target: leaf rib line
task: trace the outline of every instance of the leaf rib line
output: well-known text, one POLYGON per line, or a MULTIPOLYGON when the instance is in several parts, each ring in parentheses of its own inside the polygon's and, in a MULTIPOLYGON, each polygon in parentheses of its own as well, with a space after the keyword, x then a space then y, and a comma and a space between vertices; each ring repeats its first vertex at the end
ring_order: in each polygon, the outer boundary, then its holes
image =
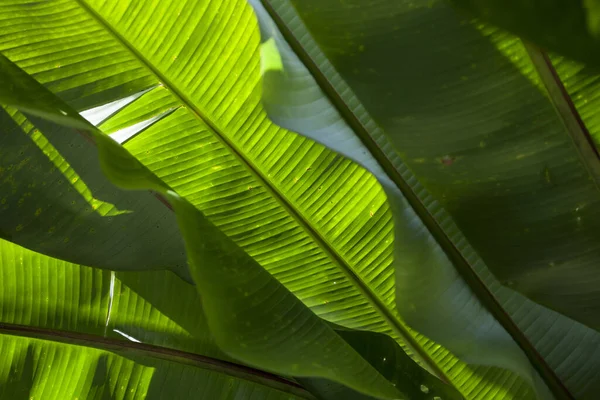
POLYGON ((192 366, 229 375, 276 389, 309 400, 315 400, 314 396, 298 384, 285 378, 243 365, 206 356, 148 344, 109 338, 83 333, 13 324, 0 323, 0 334, 37 339, 86 347, 115 352, 126 357, 129 353, 192 366))
POLYGON ((109 299, 108 307, 106 315, 105 322, 104 337, 106 337, 109 324, 113 307, 115 285, 116 275, 115 271, 110 271, 109 295, 109 299))
POLYGON ((264 186, 297 222, 304 228, 307 233, 317 244, 340 268, 346 276, 363 295, 374 309, 387 321, 394 331, 402 337, 444 381, 449 382, 448 378, 430 358, 420 348, 416 342, 397 318, 371 290, 352 269, 343 258, 317 230, 313 228, 300 212, 296 211, 287 199, 264 175, 251 161, 247 159, 237 147, 210 119, 206 117, 194 103, 185 95, 162 73, 105 20, 83 0, 74 0, 85 10, 118 41, 136 57, 145 67, 149 69, 165 88, 173 94, 190 111, 216 134, 220 142, 232 152, 252 173, 258 180, 263 182, 264 186))
MULTIPOLYGON (((412 186, 395 167, 393 162, 389 159, 382 147, 389 147, 387 142, 379 143, 371 137, 369 129, 343 100, 343 96, 319 68, 317 63, 313 58, 303 47, 300 42, 272 5, 269 0, 260 0, 290 46, 306 66, 308 70, 343 118, 355 131, 363 143, 378 161, 387 175, 399 188, 419 218, 455 266, 462 277, 479 299, 517 343, 554 394, 560 399, 575 400, 572 395, 508 314, 472 268, 470 263, 440 225, 437 219, 423 203, 419 194, 415 192, 412 186)), ((438 365, 423 350, 414 340, 411 336, 407 336, 411 339, 409 342, 437 373, 449 383, 450 381, 438 365)))
POLYGON ((596 187, 600 190, 600 155, 592 137, 581 117, 547 53, 529 43, 523 42, 525 48, 531 61, 547 92, 553 106, 562 121, 583 164, 595 183, 596 187))

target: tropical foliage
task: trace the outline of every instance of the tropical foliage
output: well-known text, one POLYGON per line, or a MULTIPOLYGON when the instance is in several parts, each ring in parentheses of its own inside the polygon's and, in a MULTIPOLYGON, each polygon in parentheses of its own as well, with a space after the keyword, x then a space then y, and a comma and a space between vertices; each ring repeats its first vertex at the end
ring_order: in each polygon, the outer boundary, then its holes
POLYGON ((5 0, 0 3, 0 358, 0 398, 85 399, 189 398, 222 399, 593 399, 600 387, 599 228, 597 88, 598 6, 593 2, 507 2, 442 1, 278 0, 5 0))

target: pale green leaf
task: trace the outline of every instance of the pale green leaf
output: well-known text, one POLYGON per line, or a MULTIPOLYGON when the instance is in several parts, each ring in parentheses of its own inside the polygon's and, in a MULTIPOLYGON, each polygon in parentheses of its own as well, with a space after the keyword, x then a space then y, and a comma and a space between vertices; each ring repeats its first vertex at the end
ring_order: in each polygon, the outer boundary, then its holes
MULTIPOLYGON (((96 348, 54 341, 0 334, 0 350, 3 355, 0 365, 0 397, 18 400, 35 398, 63 400, 79 398, 105 400, 128 399, 163 399, 167 397, 182 399, 202 398, 274 400, 313 399, 309 394, 296 388, 286 393, 285 386, 278 382, 272 387, 250 380, 236 378, 220 372, 170 360, 158 352, 154 357, 151 350, 125 344, 114 343, 96 348), (110 352, 101 348, 108 347, 110 352)), ((193 359, 187 363, 195 364, 193 359)))
MULTIPOLYGON (((175 213, 186 244, 191 271, 198 290, 202 296, 202 306, 212 334, 220 348, 242 362, 273 372, 305 377, 322 377, 338 382, 361 392, 381 398, 393 399, 401 397, 400 393, 331 328, 308 308, 215 226, 191 204, 171 190, 119 144, 91 125, 89 129, 98 147, 98 156, 104 172, 113 183, 122 188, 157 190, 168 196, 175 213)), ((25 74, 18 78, 28 81, 26 86, 33 99, 38 91, 44 95, 37 98, 49 98, 47 90, 25 74)), ((69 107, 56 98, 51 100, 61 109, 69 107)), ((35 104, 30 103, 29 111, 35 112, 35 104)), ((129 335, 123 334, 130 340, 138 341, 129 335)))
POLYGON ((122 398, 124 392, 118 389, 122 385, 130 388, 133 398, 161 398, 166 390, 180 398, 196 398, 196 393, 204 393, 208 396, 239 396, 251 389, 261 395, 288 398, 295 392, 301 398, 313 398, 296 385, 277 377, 236 365, 217 348, 198 309, 200 301, 195 288, 166 271, 117 273, 115 277, 110 271, 75 265, 36 253, 0 239, 0 274, 3 278, 0 290, 0 344, 3 356, 0 366, 0 398, 76 398, 98 398, 96 391, 101 390, 107 398, 122 398), (196 382, 177 387, 188 379, 196 382), (145 375, 142 383, 138 381, 143 370, 145 375), (148 346, 143 343, 162 346, 148 346))

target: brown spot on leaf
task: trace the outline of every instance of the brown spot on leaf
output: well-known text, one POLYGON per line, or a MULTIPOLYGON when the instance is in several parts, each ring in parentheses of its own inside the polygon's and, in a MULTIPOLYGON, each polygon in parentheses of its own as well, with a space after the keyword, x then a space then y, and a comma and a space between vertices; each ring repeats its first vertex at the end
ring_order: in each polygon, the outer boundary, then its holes
POLYGON ((449 155, 444 155, 440 160, 441 163, 446 166, 449 166, 453 164, 456 158, 449 155))

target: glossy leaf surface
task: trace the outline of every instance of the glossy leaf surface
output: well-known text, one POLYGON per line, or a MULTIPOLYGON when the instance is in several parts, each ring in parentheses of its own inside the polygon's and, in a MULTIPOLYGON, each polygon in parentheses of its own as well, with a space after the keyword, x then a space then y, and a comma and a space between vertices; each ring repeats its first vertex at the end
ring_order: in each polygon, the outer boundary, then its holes
MULTIPOLYGON (((431 368, 439 367, 468 398, 523 398, 530 394, 526 384, 511 374, 492 368, 467 368, 444 349, 407 329, 394 310, 391 219, 384 195, 373 177, 352 163, 314 143, 277 128, 266 119, 260 105, 258 58, 258 34, 251 10, 240 1, 216 2, 162 2, 151 7, 138 2, 83 2, 65 1, 54 3, 51 9, 42 4, 28 3, 28 8, 20 7, 21 2, 8 3, 4 28, 9 30, 0 50, 75 108, 83 110, 136 96, 136 100, 97 122, 102 129, 126 140, 125 147, 179 194, 207 215, 210 220, 319 315, 346 326, 384 332, 412 348, 431 368), (60 43, 92 43, 97 51, 91 54, 60 43), (121 130, 146 121, 153 121, 131 136, 118 135, 121 130), (13 18, 35 22, 36 30, 23 29, 13 18), (141 23, 128 24, 129 17, 141 23), (95 71, 96 77, 81 71, 95 71)), ((584 347, 584 340, 596 340, 583 327, 567 325, 551 313, 542 319, 549 329, 535 325, 534 333, 543 336, 548 329, 553 336, 565 331, 574 339, 560 345, 563 351, 574 344, 584 347)), ((578 390, 584 391, 594 368, 577 367, 553 355, 564 379, 579 382, 578 390)), ((535 321, 531 305, 520 298, 516 310, 526 310, 521 329, 535 321)), ((594 358, 590 354, 577 365, 587 366, 594 358)), ((538 338, 537 347, 546 343, 538 338)))
POLYGON ((161 399, 167 396, 175 396, 182 399, 203 397, 208 398, 236 399, 241 396, 248 399, 312 399, 312 396, 303 393, 296 395, 217 372, 158 358, 153 358, 151 352, 135 351, 122 344, 124 351, 109 351, 76 345, 2 334, 0 338, 0 348, 3 354, 0 371, 0 396, 17 400, 35 398, 54 399, 75 398, 98 399, 161 399))
MULTIPOLYGON (((264 369, 297 376, 319 376, 337 381, 362 392, 381 398, 396 398, 401 394, 332 329, 312 312, 255 261, 204 217, 195 207, 172 191, 117 143, 90 125, 88 129, 98 146, 100 162, 105 173, 113 183, 127 189, 138 189, 143 188, 157 190, 168 196, 176 214, 186 243, 192 272, 197 288, 203 296, 203 308, 207 316, 208 324, 220 347, 235 358, 264 369)), ((32 78, 28 78, 30 90, 33 94, 37 91, 46 96, 46 88, 36 87, 32 78)), ((71 125, 76 126, 80 123, 81 117, 75 116, 71 125)), ((54 102, 64 109, 68 107, 55 98, 54 102)), ((36 112, 33 106, 28 112, 36 112)))
POLYGON ((567 0, 555 0, 551 1, 539 0, 524 2, 516 0, 503 1, 499 0, 450 0, 457 8, 483 20, 494 24, 537 44, 545 49, 558 52, 571 58, 600 66, 600 2, 596 0, 584 0, 575 2, 567 0))
MULTIPOLYGON (((377 176, 388 197, 394 217, 395 235, 396 298, 398 311, 412 328, 443 344, 460 357, 476 364, 499 366, 514 371, 534 385, 538 378, 521 351, 502 327, 475 297, 409 204, 401 192, 388 177, 376 160, 325 96, 307 70, 289 47, 266 11, 259 2, 253 2, 261 26, 264 85, 263 101, 270 117, 285 127, 302 133, 327 145, 362 164, 377 176), (456 303, 456 299, 472 298, 466 305, 464 300, 456 303)), ((538 393, 542 398, 550 395, 538 393)))
MULTIPOLYGON (((28 119, 14 109, 0 110, 0 123, 3 135, 0 144, 0 236, 36 251, 76 263, 110 269, 171 269, 186 280, 191 281, 186 264, 183 243, 178 235, 176 221, 172 213, 150 193, 136 193, 120 190, 112 185, 102 173, 99 163, 94 160, 95 148, 89 144, 91 138, 83 134, 66 136, 59 126, 41 119, 28 119)), ((14 86, 5 86, 0 92, 0 98, 6 105, 9 98, 20 95, 9 103, 27 109, 27 105, 39 115, 58 122, 71 123, 78 129, 89 125, 76 114, 71 115, 53 105, 51 92, 46 99, 26 95, 33 89, 26 86, 21 87, 23 73, 0 53, 0 65, 4 72, 3 82, 14 82, 14 86)))
POLYGON ((310 394, 280 378, 235 364, 217 348, 209 332, 199 307, 199 299, 194 288, 168 272, 124 272, 112 277, 109 271, 75 265, 39 254, 2 240, 0 244, 0 273, 3 278, 0 290, 0 340, 3 356, 0 376, 2 396, 8 398, 124 398, 161 398, 166 390, 183 398, 196 398, 197 393, 230 398, 254 391, 260 396, 312 398, 310 394), (142 295, 152 292, 154 296, 141 297, 138 282, 143 283, 142 295), (167 302, 177 313, 164 306, 167 302))
MULTIPOLYGON (((436 44, 423 47, 423 55, 416 56, 409 61, 400 57, 391 57, 385 49, 399 45, 407 41, 406 53, 410 54, 414 47, 414 41, 408 48, 408 40, 426 37, 416 28, 420 24, 427 25, 428 18, 448 25, 452 24, 452 11, 444 13, 444 5, 423 4, 421 8, 413 3, 403 6, 399 3, 389 4, 383 2, 362 8, 364 17, 368 17, 363 24, 357 24, 350 28, 345 24, 352 20, 354 10, 353 3, 332 1, 319 3, 303 2, 294 6, 300 11, 297 15, 288 1, 271 1, 266 3, 271 5, 275 15, 292 39, 294 48, 320 83, 325 85, 327 92, 345 116, 356 123, 352 128, 359 127, 355 137, 368 143, 364 150, 375 148, 381 162, 391 164, 395 170, 387 170, 388 174, 399 174, 409 183, 413 190, 434 216, 437 222, 462 253, 463 261, 493 293, 495 299, 506 311, 515 310, 512 303, 519 297, 505 289, 498 289, 497 283, 490 276, 473 251, 464 241, 464 237, 435 202, 436 198, 444 204, 446 195, 429 197, 422 186, 414 182, 414 175, 406 169, 406 165, 399 161, 398 154, 411 168, 414 162, 428 164, 412 169, 419 172, 426 171, 430 175, 416 174, 417 178, 428 178, 434 171, 447 169, 446 175, 454 170, 454 156, 441 154, 430 163, 418 158, 414 159, 406 158, 405 149, 412 151, 417 146, 446 147, 439 152, 448 150, 446 144, 454 140, 461 143, 458 131, 445 140, 429 140, 423 134, 427 133, 433 138, 435 134, 446 135, 451 126, 437 125, 433 124, 431 115, 453 112, 449 100, 439 104, 431 102, 444 94, 445 87, 441 87, 439 93, 434 93, 433 89, 427 99, 419 91, 421 87, 425 90, 435 84, 432 79, 442 80, 451 78, 454 71, 447 70, 445 64, 440 61, 409 70, 405 64, 409 62, 419 62, 428 63, 428 59, 435 55, 435 49, 442 46, 436 44), (423 97, 422 124, 416 119, 412 125, 401 128, 391 124, 398 115, 420 106, 418 100, 423 97), (388 102, 382 100, 374 93, 386 93, 390 96, 395 94, 400 103, 389 103, 390 107, 386 109, 388 102), (414 72, 415 76, 405 80, 398 71, 414 72), (404 24, 400 21, 407 21, 410 15, 412 24, 401 32, 397 32, 404 24), (333 14, 338 16, 335 20, 337 25, 324 23, 333 14), (304 20, 313 36, 309 36, 300 19, 304 20), (427 107, 439 109, 439 112, 426 112, 427 107), (415 84, 422 75, 423 83, 420 87, 415 84), (405 140, 414 132, 412 144, 405 140), (407 97, 407 93, 414 92, 418 97, 407 97), (344 38, 333 32, 346 32, 344 38), (376 123, 382 126, 385 130, 378 130, 376 123), (374 46, 369 46, 368 40, 373 40, 374 46), (361 137, 361 132, 371 136, 361 137), (352 90, 356 91, 357 97, 353 96, 352 90), (336 72, 334 67, 340 71, 340 76, 336 72), (373 111, 373 117, 366 113, 373 111), (388 120, 380 118, 387 112, 385 116, 388 120), (386 28, 390 35, 385 36, 386 28), (389 63, 395 66, 388 69, 389 63), (439 66, 440 72, 434 71, 439 66), (369 142, 374 146, 369 148, 369 142), (311 40, 314 36, 316 43, 311 40)), ((366 165, 356 154, 360 147, 334 137, 341 132, 327 108, 327 100, 323 101, 310 88, 311 77, 305 78, 298 71, 298 67, 287 65, 276 57, 263 54, 267 86, 265 93, 265 102, 274 121, 324 142, 366 165), (273 77, 282 66, 284 79, 273 77), (323 130, 329 124, 336 133, 323 130), (287 94, 292 101, 285 104, 287 94), (269 74, 269 69, 275 72, 269 74)), ((506 241, 506 234, 493 240, 489 235, 498 233, 478 231, 477 235, 473 234, 475 244, 484 243, 489 249, 506 241)), ((509 323, 523 326, 532 324, 531 315, 524 317, 511 313, 509 323)), ((577 151, 569 145, 570 139, 569 134, 563 130, 561 139, 566 145, 565 151, 571 151, 575 165, 579 162, 577 151)), ((557 330, 561 329, 554 316, 541 308, 533 307, 532 311, 545 314, 544 319, 557 330)), ((465 36, 444 34, 449 46, 454 46, 458 49, 465 36)), ((521 344, 526 346, 533 340, 534 348, 546 332, 542 329, 539 333, 525 339, 521 344)), ((496 77, 492 69, 488 71, 482 67, 482 73, 476 77, 492 82, 496 77)), ((569 281, 560 281, 565 288, 570 284, 586 284, 580 274, 569 281)), ((464 165, 460 172, 464 176, 471 167, 471 173, 486 174, 483 170, 474 169, 472 164, 464 165)), ((456 186, 455 190, 461 187, 457 182, 443 180, 441 175, 437 183, 446 185, 449 190, 456 186)), ((562 128, 561 120, 551 113, 553 104, 547 101, 548 113, 557 123, 557 128, 562 128)), ((470 41, 464 43, 465 50, 457 50, 458 54, 469 54, 468 46, 475 48, 470 41)), ((494 34, 493 29, 472 35, 473 40, 478 34, 483 37, 494 34)), ((592 264, 584 265, 579 264, 578 268, 591 272, 592 264)), ((480 102, 481 108, 494 107, 495 103, 480 102)), ((553 301, 556 309, 564 310, 565 304, 559 306, 556 296, 553 301)), ((485 152, 485 142, 480 142, 477 147, 481 153, 485 152)), ((441 309, 452 302, 442 301, 435 305, 441 309)), ((268 52, 273 43, 264 42, 264 53, 268 52)), ((527 55, 523 50, 522 59, 513 56, 513 60, 527 61, 527 55)), ((409 118, 405 121, 396 120, 397 125, 411 124, 409 118)), ((497 31, 492 39, 502 39, 502 33, 497 31)), ((593 187, 585 179, 580 181, 580 185, 593 187)), ((585 173, 587 165, 580 163, 579 168, 585 173)), ((513 200, 508 193, 501 201, 513 200)), ((506 93, 510 94, 514 87, 504 88, 506 93)), ((529 356, 537 360, 536 349, 529 356)), ((565 326, 572 324, 566 319, 561 320, 565 326)), ((520 307, 531 307, 530 303, 524 302, 520 307)), ((488 116, 481 113, 481 121, 485 121, 488 116)), ((453 91, 454 101, 458 101, 457 92, 453 91)), ((466 123, 465 118, 455 120, 462 124, 466 123)), ((465 76, 463 81, 469 85, 469 77, 465 76)), ((452 348, 448 341, 437 339, 452 348)), ((491 257, 491 263, 499 265, 495 259, 491 257)), ((522 252, 534 250, 523 247, 522 252)), ((480 181, 464 182, 473 185, 480 181)), ((406 284, 411 286, 412 280, 408 279, 406 284)), ((541 286, 548 282, 538 280, 541 286)), ((429 292, 435 299, 435 290, 429 292)), ((475 116, 480 109, 476 109, 472 112, 475 116)), ((423 179, 426 187, 430 181, 423 179)), ((511 281, 512 286, 519 287, 515 282, 511 281)), ((463 71, 457 66, 456 73, 463 71)), ((514 140, 514 135, 505 139, 514 140)), ((527 270, 528 275, 532 275, 532 270, 527 270)), ((526 281, 535 281, 534 276, 526 281)), ((405 239, 407 235, 396 235, 405 239)), ((575 310, 571 310, 568 314, 573 315, 575 310)), ((403 268, 400 273, 406 276, 403 268)), ((519 199, 515 193, 515 202, 519 199)), ((546 278, 552 279, 549 273, 546 278)), ((468 100, 470 96, 462 96, 468 100)), ((472 132, 464 130, 464 134, 472 132)), ((558 283, 557 274, 554 279, 558 283)), ((507 224, 511 221, 502 220, 507 224)), ((520 254, 514 254, 515 259, 520 254)), ((428 277, 432 274, 422 274, 428 277)), ((582 333, 586 330, 580 327, 582 333)), ((485 225, 478 225, 483 229, 485 225)), ((435 304, 433 300, 429 304, 435 304)))

